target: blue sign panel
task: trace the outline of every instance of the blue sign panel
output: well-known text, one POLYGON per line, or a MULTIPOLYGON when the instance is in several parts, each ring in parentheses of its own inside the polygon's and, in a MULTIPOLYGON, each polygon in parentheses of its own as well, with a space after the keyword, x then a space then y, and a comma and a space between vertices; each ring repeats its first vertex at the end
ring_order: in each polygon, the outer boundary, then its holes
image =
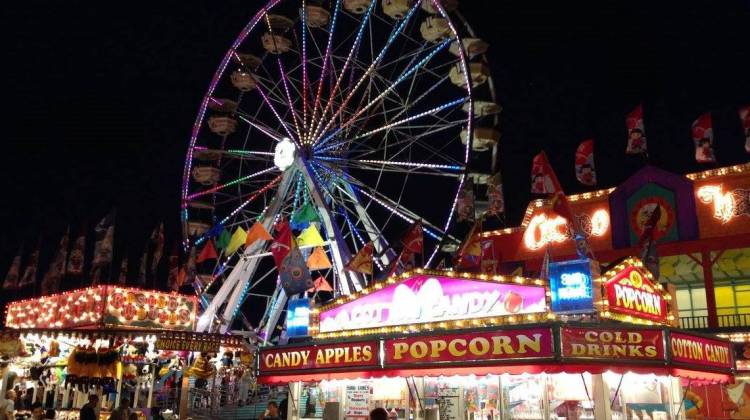
POLYGON ((287 323, 287 337, 294 337, 309 336, 308 332, 310 315, 310 304, 309 299, 304 298, 290 300, 288 303, 286 325, 287 323))
POLYGON ((574 260, 552 263, 549 264, 549 277, 551 296, 551 311, 559 313, 577 313, 590 312, 594 310, 593 299, 593 293, 591 269, 591 261, 587 259, 574 260))

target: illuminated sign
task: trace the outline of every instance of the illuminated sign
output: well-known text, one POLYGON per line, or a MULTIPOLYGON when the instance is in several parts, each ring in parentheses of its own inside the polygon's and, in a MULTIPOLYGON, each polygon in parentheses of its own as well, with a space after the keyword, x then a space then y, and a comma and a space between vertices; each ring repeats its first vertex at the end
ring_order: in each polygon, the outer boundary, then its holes
POLYGON ((671 318, 667 302, 669 294, 664 291, 661 286, 653 282, 651 273, 644 269, 642 264, 639 260, 629 259, 605 274, 605 286, 607 297, 605 301, 604 316, 628 322, 647 321, 645 322, 667 323, 671 318))
POLYGON ((699 188, 697 194, 700 201, 705 204, 713 204, 713 213, 714 217, 724 223, 728 222, 736 216, 743 215, 750 215, 750 189, 736 189, 732 191, 724 192, 722 185, 707 185, 699 188))
POLYGON ((551 296, 551 303, 550 307, 553 312, 589 312, 594 310, 591 265, 591 261, 586 259, 549 263, 549 276, 551 296))
POLYGON ((538 285, 519 284, 528 281, 519 277, 507 282, 462 278, 454 278, 435 275, 420 274, 410 277, 397 283, 393 282, 389 285, 377 284, 370 290, 363 291, 360 296, 349 302, 322 308, 318 315, 319 333, 329 333, 342 331, 372 329, 393 326, 440 322, 546 312, 546 289, 540 281, 538 285))
POLYGON ((361 367, 376 367, 379 362, 379 341, 347 343, 302 347, 261 349, 260 356, 260 373, 291 370, 333 368, 331 369, 361 367))
POLYGON ((595 327, 561 327, 562 356, 566 358, 611 359, 651 360, 660 361, 665 360, 664 341, 664 335, 662 330, 607 329, 595 327))
POLYGON ((730 369, 734 369, 733 352, 732 345, 727 341, 720 340, 706 337, 687 334, 674 331, 670 333, 670 343, 671 357, 673 361, 694 365, 707 365, 719 368, 730 369))
POLYGON ((462 334, 455 334, 435 336, 426 336, 389 340, 385 340, 385 366, 395 365, 416 364, 422 365, 430 363, 496 361, 536 358, 550 358, 554 356, 553 334, 551 328, 527 328, 529 329, 462 334))
POLYGON ((101 326, 112 327, 128 327, 144 329, 163 329, 192 331, 197 309, 197 301, 196 297, 143 290, 103 285, 95 287, 56 294, 35 299, 13 302, 7 305, 6 326, 10 328, 48 328, 57 329, 101 326))
MULTIPOLYGON (((541 213, 532 217, 527 226, 523 238, 526 247, 532 250, 540 249, 550 243, 562 243, 571 238, 566 219, 560 216, 554 216, 541 213)), ((582 223, 582 225, 590 225, 590 232, 586 232, 589 236, 600 237, 606 233, 609 227, 609 215, 606 210, 601 209, 595 211, 590 217, 587 215, 582 215, 576 216, 584 219, 589 218, 589 223, 582 223)))
POLYGON ((310 304, 309 299, 305 298, 300 299, 294 299, 289 301, 287 309, 287 317, 286 321, 287 329, 287 336, 292 337, 307 336, 310 318, 310 304))

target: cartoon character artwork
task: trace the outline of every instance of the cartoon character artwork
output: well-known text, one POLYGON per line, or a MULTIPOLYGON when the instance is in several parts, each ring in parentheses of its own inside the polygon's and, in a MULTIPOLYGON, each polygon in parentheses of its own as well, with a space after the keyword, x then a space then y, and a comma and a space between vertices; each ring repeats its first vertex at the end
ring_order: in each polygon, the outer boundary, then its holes
POLYGON ((714 163, 716 160, 713 148, 713 135, 712 120, 710 112, 702 115, 692 123, 692 135, 695 146, 695 158, 697 163, 714 163))
POLYGON ((626 122, 628 141, 626 151, 627 154, 642 154, 647 153, 647 137, 646 139, 643 118, 643 110, 642 105, 638 105, 633 111, 626 116, 626 122))
POLYGON ((594 140, 585 140, 577 148, 575 159, 575 171, 577 180, 582 184, 588 186, 594 186, 597 182, 596 173, 594 163, 594 140))

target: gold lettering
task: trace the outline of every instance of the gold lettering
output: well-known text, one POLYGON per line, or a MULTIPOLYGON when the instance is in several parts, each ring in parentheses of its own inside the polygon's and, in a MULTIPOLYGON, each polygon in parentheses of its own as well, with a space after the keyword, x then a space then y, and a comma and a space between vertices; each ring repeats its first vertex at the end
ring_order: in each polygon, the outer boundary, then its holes
POLYGON ((445 350, 446 350, 447 346, 447 345, 446 341, 442 340, 435 340, 431 341, 431 352, 430 357, 432 358, 436 358, 440 357, 440 353, 445 350))
POLYGON ((368 362, 372 360, 372 355, 373 355, 371 346, 369 345, 368 345, 363 348, 363 360, 364 362, 368 362))
POLYGON ((407 343, 403 342, 398 342, 393 344, 394 350, 394 360, 398 360, 402 359, 402 355, 408 351, 409 347, 407 343))
POLYGON ((455 357, 463 357, 466 353, 466 339, 455 339, 450 341, 448 345, 448 350, 451 355, 455 357), (463 347, 462 351, 458 349, 458 344, 461 344, 463 347))
POLYGON ((490 348, 490 342, 485 338, 481 337, 477 337, 472 339, 469 343, 469 350, 473 355, 480 356, 484 355, 489 352, 490 348))
POLYGON ((541 352, 541 339, 542 335, 537 333, 538 334, 533 334, 533 339, 525 335, 518 335, 518 340, 519 344, 518 353, 523 354, 527 353, 527 348, 531 349, 532 351, 537 353, 541 352))
POLYGON ((427 344, 421 341, 417 341, 411 345, 410 355, 416 359, 420 359, 426 356, 428 352, 428 348, 427 344))
POLYGON ((510 354, 514 354, 514 351, 511 345, 511 338, 507 336, 492 336, 493 346, 493 355, 510 354))

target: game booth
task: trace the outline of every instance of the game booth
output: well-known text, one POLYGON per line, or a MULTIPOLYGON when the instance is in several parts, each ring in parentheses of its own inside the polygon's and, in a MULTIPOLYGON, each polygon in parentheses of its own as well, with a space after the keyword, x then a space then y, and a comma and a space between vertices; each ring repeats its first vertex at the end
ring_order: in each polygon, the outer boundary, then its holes
POLYGON ((198 302, 197 297, 107 285, 103 285, 26 300, 12 302, 7 305, 4 330, 0 332, 0 365, 2 377, 0 387, 3 396, 9 389, 16 392, 15 408, 17 416, 28 415, 32 402, 41 402, 45 409, 54 408, 58 419, 77 419, 81 408, 88 400, 90 394, 98 394, 100 418, 105 419, 126 398, 139 417, 146 419, 163 410, 175 412, 190 402, 192 407, 211 404, 209 391, 201 398, 200 391, 211 388, 215 384, 231 382, 236 388, 234 394, 240 394, 243 382, 248 389, 250 381, 242 379, 252 377, 252 351, 242 338, 229 335, 203 334, 193 332, 198 302))
POLYGON ((657 283, 637 258, 626 258, 610 266, 602 275, 596 262, 584 259, 550 264, 550 281, 521 277, 446 271, 417 270, 374 284, 354 295, 342 297, 325 306, 310 308, 308 300, 292 301, 287 321, 288 335, 299 342, 282 346, 260 348, 257 359, 259 384, 289 384, 288 419, 322 418, 326 419, 365 418, 373 407, 384 407, 393 419, 485 420, 512 419, 656 419, 691 418, 699 401, 683 387, 733 382, 734 358, 730 341, 674 328, 677 313, 674 296, 657 283))

